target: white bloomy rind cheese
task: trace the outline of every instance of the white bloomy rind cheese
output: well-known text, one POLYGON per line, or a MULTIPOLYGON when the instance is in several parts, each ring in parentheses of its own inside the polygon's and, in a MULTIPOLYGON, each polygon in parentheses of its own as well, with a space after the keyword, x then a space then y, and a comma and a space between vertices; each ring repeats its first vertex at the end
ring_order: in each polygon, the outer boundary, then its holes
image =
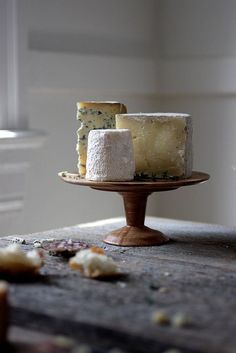
POLYGON ((137 114, 120 114, 116 115, 116 128, 123 129, 130 129, 133 142, 136 168, 134 173, 138 176, 150 178, 173 178, 171 177, 185 178, 190 177, 192 173, 192 120, 190 115, 177 113, 139 113, 137 114))
POLYGON ((76 148, 78 155, 78 171, 81 177, 84 177, 86 173, 86 165, 87 149, 88 135, 90 130, 97 129, 111 129, 115 128, 115 115, 119 113, 126 113, 127 111, 125 105, 121 103, 117 102, 111 102, 92 101, 88 102, 77 102, 77 120, 81 123, 80 127, 77 131, 78 142, 76 148))
POLYGON ((134 176, 135 168, 134 156, 131 133, 128 129, 106 129, 104 130, 94 130, 90 131, 88 139, 87 164, 86 165, 86 179, 97 181, 118 181, 133 180, 134 176))

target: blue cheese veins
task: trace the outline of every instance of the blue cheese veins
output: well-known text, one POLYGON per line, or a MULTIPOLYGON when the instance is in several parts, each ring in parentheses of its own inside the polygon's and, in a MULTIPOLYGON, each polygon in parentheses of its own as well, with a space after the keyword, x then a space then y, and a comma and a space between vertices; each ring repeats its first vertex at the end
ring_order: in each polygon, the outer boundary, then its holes
POLYGON ((89 102, 77 102, 77 119, 81 124, 77 132, 77 141, 76 150, 78 154, 78 171, 81 177, 84 177, 86 173, 87 148, 88 140, 88 135, 91 130, 100 129, 115 129, 115 115, 121 113, 126 113, 126 109, 125 105, 118 102, 99 102, 91 101, 89 102))

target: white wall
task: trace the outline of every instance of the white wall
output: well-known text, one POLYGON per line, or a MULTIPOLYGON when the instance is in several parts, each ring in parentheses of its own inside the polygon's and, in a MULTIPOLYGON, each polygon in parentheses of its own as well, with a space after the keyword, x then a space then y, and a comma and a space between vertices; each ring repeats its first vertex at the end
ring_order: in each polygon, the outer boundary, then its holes
POLYGON ((20 0, 28 6, 26 17, 28 28, 29 79, 30 127, 46 131, 47 139, 45 146, 33 154, 27 177, 25 205, 21 225, 15 226, 15 231, 23 233, 51 228, 104 218, 123 215, 123 208, 120 196, 66 184, 58 179, 57 172, 61 170, 76 170, 77 155, 75 151, 77 122, 75 118, 76 110, 76 101, 94 99, 115 99, 126 103, 130 112, 144 111, 184 111, 192 114, 194 121, 194 166, 196 170, 205 171, 211 173, 211 180, 205 184, 153 195, 149 199, 147 214, 235 225, 236 165, 234 132, 236 128, 235 112, 236 106, 236 38, 234 34, 236 30, 236 2, 232 0, 178 0, 100 0, 98 5, 98 0, 20 0))
POLYGON ((162 95, 160 109, 164 110, 185 111, 192 114, 194 121, 194 141, 195 169, 208 172, 211 176, 211 180, 205 184, 183 189, 161 196, 162 209, 160 214, 164 216, 225 224, 235 225, 236 197, 236 175, 235 171, 236 159, 235 153, 236 149, 235 133, 236 129, 236 36, 236 2, 232 0, 221 1, 211 0, 200 1, 186 0, 173 1, 169 0, 161 0, 160 5, 161 57, 160 83, 162 95))
MULTIPOLYGON (((154 22, 156 5, 155 1, 129 0, 100 0, 98 5, 97 0, 80 1, 76 0, 28 0, 29 12, 28 19, 30 68, 30 127, 47 131, 48 136, 45 146, 34 154, 28 176, 24 214, 21 232, 30 232, 104 218, 124 215, 122 201, 118 194, 96 191, 86 188, 65 184, 57 177, 57 173, 62 170, 75 171, 77 162, 76 149, 76 131, 79 125, 76 120, 76 102, 80 100, 99 99, 117 100, 125 103, 130 111, 146 111, 155 109, 157 98, 156 93, 158 88, 157 69, 153 48, 157 45, 155 41, 154 22)), ((157 203, 151 198, 147 208, 157 213, 157 203)))

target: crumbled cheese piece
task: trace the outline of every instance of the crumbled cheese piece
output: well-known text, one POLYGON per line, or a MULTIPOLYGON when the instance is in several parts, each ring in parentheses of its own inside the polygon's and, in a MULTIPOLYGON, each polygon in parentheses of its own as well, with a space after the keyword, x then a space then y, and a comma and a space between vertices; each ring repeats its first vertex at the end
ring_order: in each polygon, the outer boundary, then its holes
POLYGON ((170 290, 166 287, 160 287, 158 291, 160 293, 166 293, 170 290))
POLYGON ((97 181, 119 181, 134 180, 135 165, 132 140, 130 131, 127 129, 101 129, 89 131, 88 144, 86 168, 86 179, 97 181))
POLYGON ((99 248, 89 248, 91 249, 82 250, 75 255, 75 256, 70 259, 69 264, 72 269, 78 269, 81 273, 87 277, 93 277, 91 278, 110 276, 117 275, 119 272, 116 263, 110 258, 105 255, 103 249, 99 248))
POLYGON ((155 311, 152 315, 152 321, 157 324, 162 325, 168 325, 170 324, 170 320, 169 317, 165 311, 161 310, 159 310, 155 311))
POLYGON ((127 286, 128 285, 124 282, 119 282, 117 283, 120 288, 126 288, 127 286))
POLYGON ((10 237, 10 239, 13 243, 26 244, 26 240, 24 238, 18 237, 10 237))
POLYGON ((172 326, 177 327, 187 327, 191 325, 192 321, 190 317, 183 313, 177 313, 172 317, 171 322, 172 326))
POLYGON ((169 277, 170 275, 170 273, 168 272, 164 272, 164 276, 169 277))
POLYGON ((43 243, 48 242, 46 243, 51 243, 55 241, 55 238, 43 238, 41 239, 37 239, 33 241, 33 246, 36 248, 41 248, 43 247, 43 243))
POLYGON ((115 129, 115 114, 122 113, 126 113, 126 107, 122 104, 118 102, 99 102, 92 101, 88 102, 77 102, 77 120, 81 123, 80 127, 77 132, 78 140, 76 148, 78 155, 78 170, 81 177, 84 177, 86 173, 87 146, 89 132, 94 129, 115 129))
POLYGON ((4 248, 0 248, 0 273, 11 274, 9 275, 31 274, 36 273, 43 264, 43 260, 42 255, 39 251, 35 250, 30 251, 25 253, 18 244, 13 244, 4 248))
POLYGON ((38 241, 34 241, 33 246, 36 248, 42 248, 42 242, 38 241))

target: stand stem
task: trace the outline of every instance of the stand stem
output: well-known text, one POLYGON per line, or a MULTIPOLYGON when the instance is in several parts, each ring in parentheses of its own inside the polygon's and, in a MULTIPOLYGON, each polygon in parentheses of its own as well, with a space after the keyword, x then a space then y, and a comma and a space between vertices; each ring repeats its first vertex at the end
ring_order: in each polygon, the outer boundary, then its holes
POLYGON ((103 241, 109 244, 123 246, 147 246, 160 245, 167 242, 169 240, 168 237, 161 233, 160 231, 151 229, 144 225, 145 219, 145 213, 146 209, 147 199, 151 192, 141 191, 142 192, 132 191, 119 191, 119 193, 123 198, 124 205, 127 225, 108 234, 103 241))
POLYGON ((152 193, 148 192, 139 192, 141 193, 133 192, 121 192, 119 193, 123 198, 124 206, 126 218, 127 225, 130 226, 138 227, 142 227, 144 226, 145 216, 147 201, 148 196, 152 193))

